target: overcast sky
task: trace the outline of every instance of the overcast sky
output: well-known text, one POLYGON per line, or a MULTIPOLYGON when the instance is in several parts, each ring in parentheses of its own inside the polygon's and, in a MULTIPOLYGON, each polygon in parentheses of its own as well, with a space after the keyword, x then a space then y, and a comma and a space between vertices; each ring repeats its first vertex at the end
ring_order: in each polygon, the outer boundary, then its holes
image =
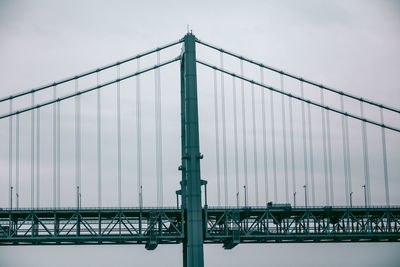
MULTIPOLYGON (((221 1, 114 1, 112 5, 107 1, 0 1, 0 68, 1 78, 0 97, 36 87, 128 57, 183 37, 188 24, 198 38, 258 61, 338 89, 394 107, 399 109, 400 91, 398 78, 400 71, 400 3, 396 1, 221 1)), ((268 264, 272 266, 397 266, 400 261, 398 244, 272 244, 268 245, 240 245, 230 251, 223 250, 221 246, 205 245, 205 266, 258 266, 268 264)), ((131 266, 164 265, 181 266, 181 246, 160 246, 153 252, 146 251, 143 246, 69 246, 65 247, 0 247, 0 266, 108 266, 112 264, 131 266)), ((175 63, 161 70, 163 102, 163 116, 164 203, 168 207, 174 205, 174 194, 180 178, 177 169, 180 157, 179 116, 179 64, 175 63)), ((137 206, 136 182, 135 155, 135 79, 121 84, 122 106, 122 126, 123 206, 137 206)), ((213 72, 198 66, 200 112, 201 150, 204 155, 202 175, 210 182, 210 202, 216 205, 214 113, 213 108, 213 72)), ((105 187, 111 189, 103 195, 105 205, 116 206, 115 86, 103 89, 103 171, 105 187)), ((96 148, 95 137, 96 97, 92 94, 82 97, 83 167, 83 202, 85 206, 96 206, 96 159, 89 153, 96 148)), ((143 99, 144 201, 147 206, 155 206, 154 191, 154 85, 153 74, 145 74, 142 80, 143 99)), ((74 177, 74 101, 69 101, 62 105, 62 180, 63 185, 62 206, 74 206, 74 177)), ((384 204, 380 132, 378 128, 368 127, 373 203, 384 204)), ((30 206, 30 115, 21 115, 21 206, 30 206)), ((352 151, 354 202, 359 205, 363 204, 362 188, 363 180, 360 122, 350 120, 350 138, 352 151)), ((340 117, 332 115, 332 138, 336 204, 344 204, 340 117)), ((392 204, 400 204, 399 134, 387 131, 388 155, 392 204)), ((0 207, 8 207, 8 120, 0 122, 0 207)), ((324 187, 320 132, 320 110, 312 109, 315 138, 316 205, 324 205, 324 187)), ((235 195, 232 136, 230 131, 232 124, 232 81, 230 77, 224 77, 227 101, 228 155, 230 204, 235 205, 235 195)), ((52 171, 51 142, 42 141, 42 206, 51 206, 51 175, 52 171)), ((302 193, 303 178, 300 104, 293 101, 294 107, 297 190, 302 193)), ((52 126, 51 107, 42 111, 42 140, 51 140, 52 126)), ((249 92, 246 97, 249 149, 249 162, 253 159, 250 96, 249 92)), ((219 65, 219 54, 198 46, 198 56, 219 65)), ((161 54, 162 61, 180 54, 180 45, 161 54)), ((400 118, 385 112, 385 122, 400 128, 400 118)), ((279 88, 279 76, 265 73, 265 82, 279 88)), ((278 149, 277 157, 281 159, 281 121, 276 119, 278 149)), ((238 73, 239 65, 235 60, 224 58, 226 67, 238 73)), ((305 87, 306 95, 312 99, 319 99, 318 89, 305 87)), ((298 84, 285 80, 286 90, 299 94, 298 84)), ((366 116, 379 121, 379 109, 366 109, 366 116)), ((258 78, 258 70, 245 65, 246 76, 258 78)), ((276 118, 281 117, 280 96, 275 95, 276 118)), ((359 113, 357 102, 346 102, 349 112, 359 113)), ((61 95, 75 90, 71 84, 58 89, 61 95)), ((136 71, 136 63, 121 69, 124 74, 136 71)), ((101 76, 102 81, 115 77, 115 70, 101 76)), ((258 145, 262 144, 260 118, 257 129, 258 145)), ((37 95, 37 101, 50 98, 52 93, 37 95)), ((96 81, 90 79, 79 84, 81 89, 96 81)), ((31 102, 28 98, 14 104, 21 107, 31 102)), ((327 100, 328 105, 339 107, 337 99, 327 100)), ((279 180, 279 193, 284 194, 283 180, 279 180)), ((262 148, 258 152, 259 169, 262 164, 262 148)), ((141 64, 154 65, 155 56, 141 64)), ((278 176, 283 177, 282 164, 278 163, 278 176)), ((249 163, 249 177, 254 176, 253 165, 249 163)), ((7 112, 8 106, 1 105, 0 113, 7 112)), ((264 202, 265 196, 260 188, 260 202, 264 202)), ((255 196, 251 193, 250 201, 254 206, 255 196)), ((257 112, 261 108, 257 97, 257 112)), ((249 186, 254 190, 252 177, 249 186)), ((265 187, 260 177, 260 187, 265 187)))

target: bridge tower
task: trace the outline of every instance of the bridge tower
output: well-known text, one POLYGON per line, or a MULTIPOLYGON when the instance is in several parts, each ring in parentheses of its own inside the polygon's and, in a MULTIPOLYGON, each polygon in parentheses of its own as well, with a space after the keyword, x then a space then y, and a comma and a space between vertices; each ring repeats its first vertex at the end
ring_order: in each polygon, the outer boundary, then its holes
POLYGON ((195 44, 195 37, 192 33, 187 33, 184 38, 184 43, 181 62, 181 129, 182 163, 181 167, 182 173, 182 179, 181 183, 182 191, 182 208, 185 209, 186 218, 185 223, 185 230, 186 236, 183 242, 183 267, 204 267, 202 216, 200 161, 202 157, 199 148, 198 104, 197 97, 196 57, 195 44))

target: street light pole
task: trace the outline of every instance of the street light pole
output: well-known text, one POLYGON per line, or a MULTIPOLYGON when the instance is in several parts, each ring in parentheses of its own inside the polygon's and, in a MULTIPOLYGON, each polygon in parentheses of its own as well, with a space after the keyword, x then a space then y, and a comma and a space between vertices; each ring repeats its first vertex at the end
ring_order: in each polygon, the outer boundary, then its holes
POLYGON ((361 187, 363 187, 364 191, 365 207, 366 209, 367 207, 367 198, 366 189, 366 185, 365 184, 361 187))
POLYGON ((204 185, 205 191, 204 189, 205 195, 205 208, 209 207, 208 206, 207 199, 207 181, 205 180, 201 180, 201 185, 204 185))
POLYGON ((139 197, 139 206, 141 210, 143 207, 143 196, 142 185, 140 186, 139 197))
POLYGON ((236 193, 237 204, 237 208, 239 208, 239 192, 236 193))
POLYGON ((353 192, 350 192, 350 206, 352 209, 352 198, 353 192))
POLYGON ((243 186, 244 190, 244 197, 245 209, 247 206, 247 190, 246 185, 243 186))
POLYGON ((303 187, 305 190, 305 203, 306 209, 308 206, 308 202, 307 191, 307 187, 305 184, 303 187))
POLYGON ((181 190, 177 190, 176 193, 177 209, 179 209, 179 195, 183 194, 182 193, 182 190, 180 189, 181 190))
POLYGON ((14 208, 12 207, 13 203, 12 205, 13 197, 13 186, 11 186, 10 189, 10 209, 14 208))
POLYGON ((293 195, 294 205, 294 209, 296 206, 296 192, 294 192, 293 195))

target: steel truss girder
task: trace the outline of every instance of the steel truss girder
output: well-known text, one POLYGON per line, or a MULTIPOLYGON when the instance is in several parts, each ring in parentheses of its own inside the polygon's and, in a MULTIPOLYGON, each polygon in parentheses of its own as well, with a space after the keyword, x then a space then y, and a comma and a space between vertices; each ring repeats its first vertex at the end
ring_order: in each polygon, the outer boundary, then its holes
POLYGON ((206 223, 205 234, 205 243, 223 243, 225 248, 229 248, 233 247, 239 243, 260 243, 283 242, 367 242, 390 241, 400 241, 400 208, 337 208, 328 207, 324 208, 317 208, 277 209, 260 208, 254 209, 250 208, 236 209, 204 209, 206 223))
POLYGON ((179 243, 182 241, 184 234, 182 222, 184 214, 182 210, 172 209, 85 209, 78 210, 69 209, 64 209, 60 210, 24 210, 0 211, 0 245, 20 245, 27 244, 31 245, 56 244, 146 244, 146 248, 153 249, 159 244, 179 243))
MULTIPOLYGON (((224 248, 230 249, 241 243, 308 242, 369 242, 400 241, 400 208, 329 208, 299 208, 293 209, 241 208, 235 209, 225 208, 207 208, 203 210, 204 243, 217 243, 224 244, 224 248)), ((0 245, 55 245, 78 244, 145 244, 147 249, 155 249, 158 244, 174 244, 181 243, 185 236, 183 223, 185 219, 184 211, 180 209, 116 209, 83 209, 79 210, 71 209, 45 210, 0 210, 0 245)))

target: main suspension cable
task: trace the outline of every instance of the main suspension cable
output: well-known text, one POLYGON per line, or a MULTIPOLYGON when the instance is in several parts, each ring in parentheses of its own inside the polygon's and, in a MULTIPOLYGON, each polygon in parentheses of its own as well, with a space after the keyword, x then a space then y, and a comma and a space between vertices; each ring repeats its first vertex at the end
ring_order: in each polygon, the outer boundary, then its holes
POLYGON ((76 97, 79 95, 85 94, 100 88, 108 86, 118 82, 118 81, 122 81, 139 75, 147 72, 167 65, 177 61, 182 57, 179 56, 177 57, 172 59, 151 67, 146 68, 140 71, 124 76, 119 79, 115 79, 102 84, 98 86, 91 87, 62 97, 58 97, 55 101, 53 100, 49 101, 26 108, 22 109, 2 115, 0 115, 0 119, 3 119, 12 116, 16 115, 18 113, 23 113, 31 110, 40 108, 49 105, 53 104, 55 102, 60 102, 70 98, 76 97))
POLYGON ((215 128, 216 148, 216 161, 217 181, 217 194, 218 206, 222 205, 221 204, 221 191, 220 172, 220 165, 219 158, 220 160, 219 143, 219 133, 218 112, 218 104, 217 83, 217 75, 215 69, 214 72, 214 104, 215 124, 215 128))
POLYGON ((182 39, 156 48, 142 53, 135 56, 124 59, 116 62, 84 73, 71 77, 62 80, 37 88, 18 93, 17 94, 6 97, 0 99, 0 103, 1 102, 13 99, 19 97, 46 89, 55 86, 81 78, 98 72, 103 71, 116 66, 119 65, 129 62, 154 53, 176 45, 182 42, 183 42, 183 37, 182 39))
MULTIPOLYGON (((338 109, 334 108, 306 99, 300 97, 280 90, 264 84, 255 81, 240 75, 224 70, 200 60, 195 60, 200 64, 205 66, 225 73, 247 82, 250 83, 254 83, 254 84, 275 92, 286 95, 287 96, 307 103, 329 111, 350 117, 357 120, 364 121, 364 122, 388 129, 396 132, 400 132, 400 129, 392 126, 387 125, 358 116, 350 113, 342 112, 338 109)), ((6 115, 1 117, 0 118, 6 117, 10 115, 6 115)))
POLYGON ((226 54, 236 58, 269 70, 280 74, 306 83, 334 93, 342 95, 349 98, 363 102, 381 108, 388 110, 393 112, 400 113, 400 110, 395 108, 380 104, 370 100, 361 98, 357 96, 346 93, 317 83, 294 75, 263 64, 255 61, 236 54, 232 52, 217 47, 213 45, 200 40, 196 38, 196 42, 205 46, 226 54))
MULTIPOLYGON (((269 196, 268 179, 268 166, 267 151, 266 130, 265 106, 265 91, 264 89, 260 87, 261 96, 262 113, 263 143, 263 162, 264 176, 265 182, 264 180, 265 188, 265 202, 266 204, 269 200, 269 196)), ((260 68, 260 73, 261 83, 264 83, 264 79, 263 70, 264 69, 260 68)))

